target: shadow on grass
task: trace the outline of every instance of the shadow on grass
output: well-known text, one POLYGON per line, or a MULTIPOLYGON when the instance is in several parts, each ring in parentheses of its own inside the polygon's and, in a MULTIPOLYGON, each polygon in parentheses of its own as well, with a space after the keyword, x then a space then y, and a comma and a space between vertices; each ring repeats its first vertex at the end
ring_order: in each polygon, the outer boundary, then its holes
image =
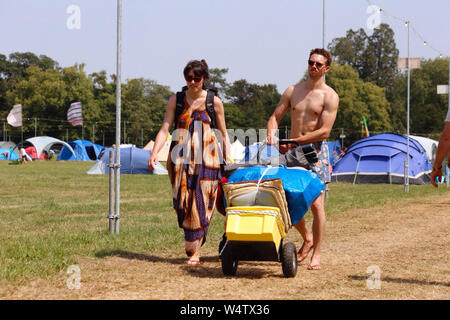
MULTIPOLYGON (((98 258, 103 258, 111 256, 117 256, 128 259, 133 260, 139 260, 151 262, 157 262, 175 264, 185 264, 187 258, 178 258, 180 257, 174 258, 166 257, 149 254, 143 254, 134 252, 126 251, 119 249, 115 249, 113 250, 103 250, 99 251, 94 255, 98 258)), ((201 259, 209 262, 218 260, 218 256, 203 256, 201 259)))
POLYGON ((265 263, 261 264, 260 262, 240 261, 237 271, 235 276, 225 276, 222 271, 220 263, 217 267, 210 267, 203 265, 199 267, 194 267, 186 266, 184 270, 192 276, 200 278, 205 278, 222 279, 226 278, 231 279, 249 279, 276 278, 283 278, 282 270, 280 264, 280 273, 274 272, 266 268, 260 268, 267 264, 265 263))
POLYGON ((223 274, 219 257, 217 256, 202 256, 201 260, 205 262, 217 263, 217 267, 209 267, 204 264, 200 266, 190 266, 186 265, 187 257, 185 258, 178 257, 174 258, 160 256, 149 254, 144 254, 117 249, 112 250, 102 250, 95 253, 95 257, 100 258, 104 258, 114 256, 116 256, 132 260, 138 260, 150 262, 167 263, 177 265, 184 265, 183 270, 194 277, 203 278, 223 279, 224 278, 236 278, 257 279, 271 277, 281 278, 283 277, 280 264, 280 272, 279 274, 266 269, 261 269, 260 263, 256 262, 242 262, 239 267, 236 276, 232 277, 228 277, 223 274))
MULTIPOLYGON (((380 281, 383 282, 383 281, 396 283, 407 284, 429 285, 431 285, 436 286, 434 285, 450 287, 450 282, 429 281, 427 280, 406 279, 400 278, 385 277, 381 277, 380 281)), ((366 280, 369 278, 366 276, 350 275, 349 278, 353 280, 366 280)))

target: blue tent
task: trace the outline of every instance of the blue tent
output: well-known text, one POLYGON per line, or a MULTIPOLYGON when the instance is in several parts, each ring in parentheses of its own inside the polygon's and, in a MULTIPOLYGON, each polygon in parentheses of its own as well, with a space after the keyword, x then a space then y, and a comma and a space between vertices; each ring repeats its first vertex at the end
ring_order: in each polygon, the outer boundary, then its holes
POLYGON ((339 141, 327 141, 328 148, 329 152, 329 159, 331 166, 335 167, 334 166, 339 159, 339 158, 341 151, 341 146, 339 141))
POLYGON ((104 147, 86 140, 75 140, 67 143, 73 148, 74 154, 65 145, 62 149, 60 153, 57 158, 57 160, 76 161, 95 161, 99 159, 99 155, 101 151, 104 147))
POLYGON ((15 160, 19 159, 18 155, 13 151, 13 149, 0 148, 0 160, 15 160))
MULTIPOLYGON (((360 183, 389 183, 404 184, 404 172, 407 150, 407 139, 405 136, 392 133, 383 133, 377 135, 371 136, 358 141, 351 145, 344 156, 335 165, 332 176, 332 181, 360 183)), ((409 153, 410 157, 409 164, 409 184, 428 184, 430 181, 429 174, 432 168, 431 162, 421 144, 410 137, 410 142, 409 153)))
MULTIPOLYGON (((151 154, 150 150, 146 150, 134 147, 128 148, 120 148, 120 174, 154 174, 163 175, 168 174, 167 170, 159 162, 153 172, 148 167, 148 160, 151 154)), ((109 174, 110 167, 108 167, 109 161, 109 155, 110 151, 114 151, 114 159, 115 157, 115 148, 105 148, 100 160, 86 173, 91 174, 109 174)))

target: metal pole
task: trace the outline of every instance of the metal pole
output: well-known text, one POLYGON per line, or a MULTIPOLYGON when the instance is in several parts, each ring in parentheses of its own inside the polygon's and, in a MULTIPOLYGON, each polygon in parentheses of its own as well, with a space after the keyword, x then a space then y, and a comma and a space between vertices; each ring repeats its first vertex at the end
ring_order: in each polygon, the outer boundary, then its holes
POLYGON ((38 119, 34 118, 35 122, 35 138, 37 135, 37 120, 38 119))
POLYGON ((325 48, 325 0, 323 0, 323 27, 322 48, 325 48))
POLYGON ((120 145, 121 139, 120 135, 121 109, 121 42, 122 6, 122 0, 117 0, 117 46, 116 85, 116 146, 115 169, 115 215, 114 219, 115 223, 115 233, 118 234, 119 232, 120 206, 120 145))
MULTIPOLYGON (((325 0, 323 0, 323 26, 322 43, 322 48, 325 48, 325 0)), ((326 81, 326 76, 325 74, 323 78, 324 82, 326 81)))
POLYGON ((409 192, 409 154, 410 156, 409 150, 410 137, 409 139, 410 132, 410 23, 411 22, 407 21, 408 33, 408 49, 407 56, 408 54, 407 67, 407 150, 405 166, 405 192, 409 192))
POLYGON ((109 154, 109 162, 108 166, 109 170, 109 213, 107 217, 109 222, 109 230, 110 234, 114 234, 114 170, 113 172, 114 166, 114 151, 110 149, 109 154))

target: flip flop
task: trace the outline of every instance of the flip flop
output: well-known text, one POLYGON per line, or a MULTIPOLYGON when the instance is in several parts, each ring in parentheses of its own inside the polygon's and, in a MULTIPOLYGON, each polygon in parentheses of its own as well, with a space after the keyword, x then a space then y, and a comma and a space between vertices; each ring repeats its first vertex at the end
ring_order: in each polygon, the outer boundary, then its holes
POLYGON ((307 267, 307 270, 321 270, 321 266, 319 264, 315 265, 310 265, 310 263, 307 267))
POLYGON ((198 266, 203 264, 203 262, 199 260, 190 260, 186 261, 186 264, 190 266, 198 266))
POLYGON ((304 257, 300 258, 298 255, 303 253, 303 249, 305 245, 305 244, 304 242, 302 246, 297 253, 297 262, 299 263, 306 259, 310 252, 314 249, 314 245, 311 246, 308 251, 304 257))

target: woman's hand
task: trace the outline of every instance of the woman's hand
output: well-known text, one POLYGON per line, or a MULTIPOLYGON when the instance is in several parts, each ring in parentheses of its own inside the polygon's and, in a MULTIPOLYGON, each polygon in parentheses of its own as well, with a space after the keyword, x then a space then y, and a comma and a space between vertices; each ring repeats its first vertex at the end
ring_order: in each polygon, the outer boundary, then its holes
POLYGON ((157 154, 152 152, 149 158, 148 163, 148 168, 153 171, 154 170, 156 165, 158 161, 158 156, 157 154))

